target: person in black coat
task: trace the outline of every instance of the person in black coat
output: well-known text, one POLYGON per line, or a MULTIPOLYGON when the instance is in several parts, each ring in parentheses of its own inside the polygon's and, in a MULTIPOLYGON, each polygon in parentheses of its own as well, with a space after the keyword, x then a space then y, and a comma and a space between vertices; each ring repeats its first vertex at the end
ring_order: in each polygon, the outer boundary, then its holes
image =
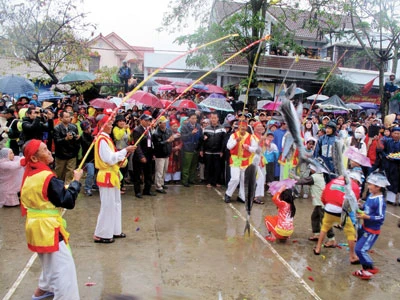
POLYGON ((219 119, 217 113, 211 113, 210 118, 210 125, 203 129, 203 138, 201 141, 201 145, 200 156, 204 157, 206 172, 205 171, 206 177, 207 187, 215 186, 219 186, 221 175, 221 159, 223 156, 224 149, 223 148, 223 143, 226 132, 223 126, 219 124, 219 119))
POLYGON ((167 122, 168 120, 163 116, 159 119, 157 128, 154 132, 152 138, 154 147, 155 165, 155 186, 157 192, 165 194, 167 188, 164 184, 165 175, 167 171, 168 167, 169 157, 172 151, 172 142, 174 141, 174 137, 171 130, 166 127, 167 122))
POLYGON ((44 140, 44 133, 47 132, 47 133, 52 131, 54 126, 53 120, 54 114, 48 110, 46 114, 42 114, 40 108, 29 107, 26 113, 26 117, 22 118, 22 131, 19 144, 22 145, 28 141, 32 139, 44 140))
MULTIPOLYGON (((139 143, 135 152, 133 156, 133 180, 135 196, 138 198, 142 198, 142 195, 146 195, 155 196, 155 194, 151 192, 152 178, 152 166, 153 150, 152 139, 150 129, 139 143), (143 172, 143 176, 144 184, 143 193, 141 193, 141 181, 140 177, 143 172)), ((135 144, 150 125, 152 120, 152 117, 146 114, 142 114, 140 117, 140 125, 135 128, 132 133, 133 141, 135 144)))

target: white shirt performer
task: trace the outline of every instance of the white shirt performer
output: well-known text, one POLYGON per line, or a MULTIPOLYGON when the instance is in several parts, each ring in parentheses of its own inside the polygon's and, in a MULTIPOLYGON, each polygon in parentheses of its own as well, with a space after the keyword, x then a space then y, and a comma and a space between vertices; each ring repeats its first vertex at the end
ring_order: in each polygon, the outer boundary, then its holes
POLYGON ((122 232, 121 209, 120 178, 119 168, 127 164, 126 154, 133 153, 137 146, 131 145, 117 152, 113 142, 109 135, 111 132, 114 119, 106 115, 98 122, 99 127, 105 125, 103 132, 100 133, 95 143, 95 167, 99 170, 97 176, 97 184, 99 187, 101 205, 94 236, 94 242, 99 243, 113 243, 115 238, 124 238, 127 236, 122 232))

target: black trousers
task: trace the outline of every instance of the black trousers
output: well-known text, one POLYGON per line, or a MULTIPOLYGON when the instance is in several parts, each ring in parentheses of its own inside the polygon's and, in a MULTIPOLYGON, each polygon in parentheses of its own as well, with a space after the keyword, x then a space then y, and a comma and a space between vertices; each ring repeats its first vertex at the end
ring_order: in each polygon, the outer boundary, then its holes
POLYGON ((218 182, 221 176, 221 158, 219 153, 217 154, 204 154, 205 170, 205 179, 207 183, 212 185, 215 186, 218 182))
POLYGON ((135 194, 137 194, 141 192, 141 176, 143 173, 143 179, 144 183, 143 194, 151 193, 150 192, 150 191, 152 183, 152 160, 146 157, 147 161, 146 164, 136 160, 133 161, 133 178, 134 190, 135 194))

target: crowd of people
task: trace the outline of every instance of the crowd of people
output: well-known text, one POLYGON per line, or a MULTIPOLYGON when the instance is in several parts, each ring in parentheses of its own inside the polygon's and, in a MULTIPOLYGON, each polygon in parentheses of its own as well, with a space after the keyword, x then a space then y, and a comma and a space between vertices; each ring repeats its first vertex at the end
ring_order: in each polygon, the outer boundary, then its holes
MULTIPOLYGON (((373 114, 362 114, 356 117, 349 115, 335 117, 322 111, 303 109, 301 132, 307 158, 319 159, 323 168, 305 163, 300 159, 287 125, 277 112, 239 110, 225 115, 217 111, 206 113, 199 110, 171 109, 164 111, 150 107, 144 108, 120 109, 116 115, 110 111, 88 105, 76 94, 56 102, 52 107, 41 108, 36 95, 30 99, 22 97, 14 104, 8 105, 5 97, 0 103, 1 128, 0 159, 0 192, 6 196, 1 199, 0 206, 19 206, 19 195, 29 221, 27 236, 29 249, 41 254, 42 264, 53 266, 67 260, 68 234, 63 226, 62 218, 57 213, 56 207, 73 208, 81 186, 82 172, 75 170, 82 159, 86 179, 82 182, 84 193, 88 196, 99 190, 101 206, 93 239, 95 243, 112 243, 118 238, 126 237, 121 225, 121 195, 127 193, 126 184, 133 184, 134 196, 139 199, 168 193, 168 185, 179 184, 188 189, 195 184, 203 184, 208 188, 226 186, 224 201, 229 204, 238 186, 237 202, 245 202, 245 171, 249 165, 256 164, 257 170, 255 198, 251 199, 255 204, 263 205, 272 183, 292 178, 298 182, 293 188, 283 186, 271 196, 279 211, 278 216, 266 216, 265 221, 270 241, 287 239, 294 233, 295 198, 311 198, 314 209, 311 218, 312 235, 308 240, 318 242, 313 253, 319 256, 326 235, 325 247, 337 246, 332 226, 341 222, 342 207, 346 192, 345 186, 349 185, 357 199, 365 199, 365 203, 360 201, 360 211, 349 215, 343 227, 350 247, 350 262, 364 267, 352 275, 369 280, 377 271, 368 253, 380 232, 387 201, 396 205, 400 203, 400 157, 400 116, 399 112, 383 122, 373 114), (334 143, 338 140, 343 141, 343 163, 348 169, 351 182, 347 183, 343 174, 337 174, 334 143), (58 238, 41 240, 34 238, 42 223, 51 222, 49 234, 58 238), (57 252, 62 250, 61 257, 47 259, 45 254, 57 252), (364 225, 360 228, 357 219, 364 219, 364 225), (357 230, 364 233, 357 242, 357 230), (9 183, 9 174, 13 174, 13 184, 9 183), (57 215, 52 222, 45 218, 57 215)), ((43 270, 39 286, 34 295, 39 297, 55 291, 45 279, 54 271, 50 269, 43 270)), ((63 271, 74 277, 75 267, 63 271)), ((71 288, 76 299, 76 285, 72 279, 71 288)))

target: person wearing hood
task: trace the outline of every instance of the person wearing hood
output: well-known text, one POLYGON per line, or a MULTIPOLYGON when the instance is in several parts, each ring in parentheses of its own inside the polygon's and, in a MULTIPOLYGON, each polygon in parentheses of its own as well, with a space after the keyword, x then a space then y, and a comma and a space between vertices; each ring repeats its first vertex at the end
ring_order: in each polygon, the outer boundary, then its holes
MULTIPOLYGON (((318 142, 316 143, 316 147, 314 153, 315 158, 321 157, 328 168, 330 172, 334 173, 333 154, 333 147, 336 140, 336 135, 335 137, 336 129, 336 124, 331 120, 325 127, 326 132, 323 136, 319 138, 318 142)), ((324 176, 327 183, 332 179, 330 175, 325 173, 324 176)))
POLYGON ((20 164, 21 157, 14 155, 12 149, 8 148, 4 148, 0 150, 0 207, 5 206, 18 206, 19 204, 18 192, 20 191, 24 169, 20 164))
POLYGON ((365 127, 361 125, 356 128, 353 136, 348 138, 347 141, 347 146, 352 146, 358 149, 362 155, 367 155, 367 146, 365 142, 366 135, 366 131, 365 127))

